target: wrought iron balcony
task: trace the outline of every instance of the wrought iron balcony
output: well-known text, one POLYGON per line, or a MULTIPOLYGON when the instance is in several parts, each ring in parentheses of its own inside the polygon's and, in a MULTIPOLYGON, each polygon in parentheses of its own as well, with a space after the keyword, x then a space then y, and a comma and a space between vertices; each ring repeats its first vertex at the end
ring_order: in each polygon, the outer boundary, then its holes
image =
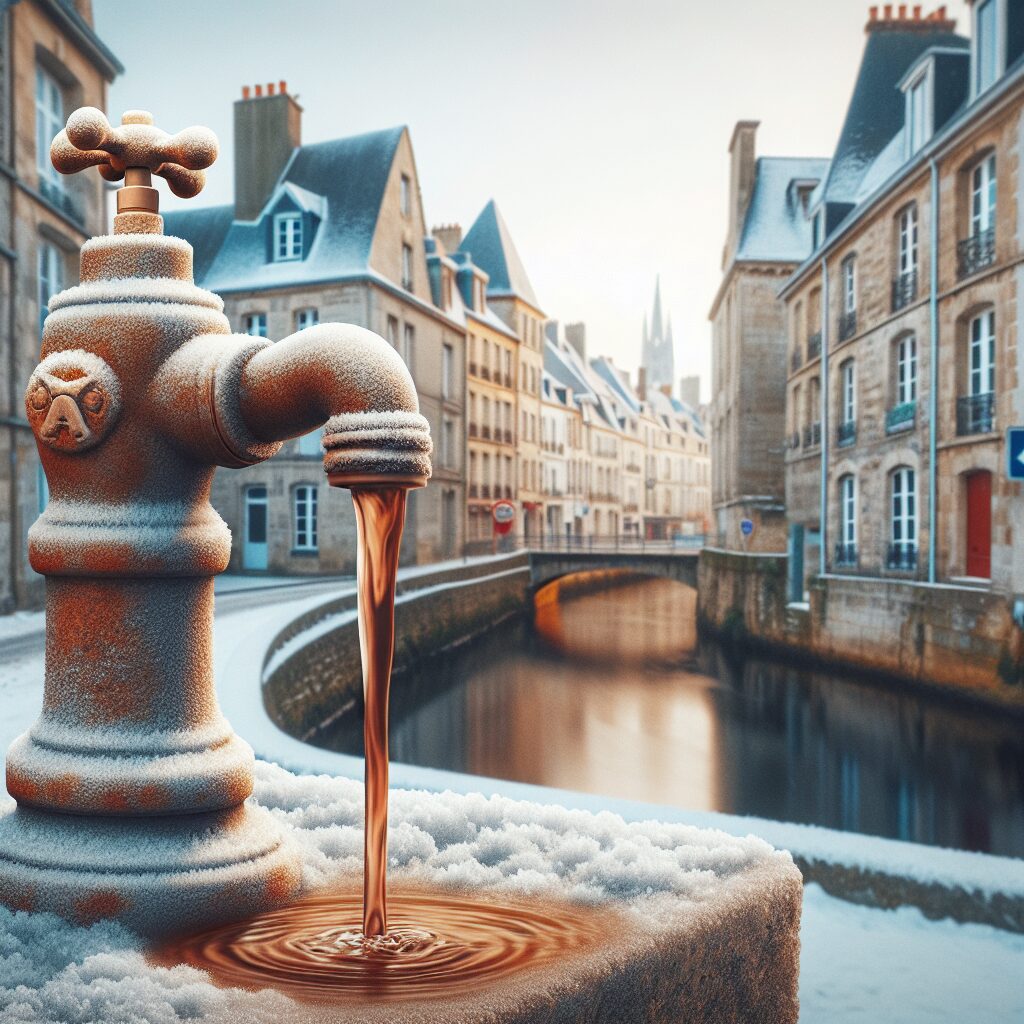
POLYGON ((479 378, 486 380, 491 380, 491 373, 490 368, 482 364, 479 369, 479 378))
POLYGON ((809 336, 807 342, 807 361, 809 362, 821 355, 821 348, 822 336, 821 331, 817 331, 809 336))
POLYGON ((857 426, 854 420, 839 423, 837 429, 837 443, 838 447, 847 447, 853 445, 856 440, 857 426))
POLYGON ((960 397, 957 402, 957 435, 962 436, 992 432, 994 428, 994 391, 983 394, 960 397))
POLYGON ((898 404, 889 410, 886 415, 885 427, 887 433, 895 433, 912 429, 915 424, 917 402, 912 401, 898 404))
POLYGON ((834 566, 838 568, 847 568, 856 567, 858 563, 858 555, 856 543, 836 544, 834 562, 834 566))
POLYGON ((798 343, 792 351, 791 362, 791 368, 794 373, 801 368, 803 360, 802 353, 802 348, 798 343))
POLYGON ((473 376, 477 376, 478 368, 477 363, 471 361, 468 365, 468 371, 469 375, 473 376))
POLYGON ((478 425, 474 422, 471 421, 468 426, 468 433, 470 438, 477 438, 479 431, 478 425))
POLYGON ((995 228, 989 228, 959 242, 957 246, 958 268, 958 277, 964 278, 995 263, 995 228))
POLYGON ((838 341, 841 343, 851 338, 856 334, 857 328, 857 311, 854 309, 841 315, 838 324, 838 341))
POLYGON ((803 433, 803 445, 804 449, 820 446, 821 440, 821 422, 816 422, 805 427, 803 433))
POLYGON ((488 425, 483 425, 481 428, 481 435, 483 439, 489 440, 491 437, 491 427, 488 425))
POLYGON ((470 484, 469 489, 469 498, 478 498, 479 489, 477 484, 470 484))
POLYGON ((491 495, 491 486, 487 484, 481 485, 481 496, 485 499, 489 499, 491 495))
POLYGON ((906 572, 916 571, 917 565, 917 547, 916 542, 898 542, 890 544, 887 554, 886 567, 891 570, 906 572))
POLYGON ((892 311, 896 312, 916 300, 918 291, 918 273, 916 269, 898 275, 892 282, 892 311))

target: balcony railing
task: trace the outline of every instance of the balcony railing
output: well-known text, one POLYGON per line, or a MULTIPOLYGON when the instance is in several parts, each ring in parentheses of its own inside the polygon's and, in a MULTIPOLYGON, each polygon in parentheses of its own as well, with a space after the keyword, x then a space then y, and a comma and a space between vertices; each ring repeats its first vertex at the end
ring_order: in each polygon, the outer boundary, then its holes
POLYGON ((834 566, 838 568, 847 568, 856 567, 858 563, 858 555, 856 543, 836 544, 834 562, 834 566))
POLYGON ((822 335, 819 330, 809 336, 807 342, 807 361, 810 362, 821 355, 821 349, 822 335))
POLYGON ((982 394, 960 397, 957 402, 957 435, 962 436, 992 432, 994 428, 994 392, 982 394))
POLYGON ((478 437, 479 429, 478 425, 474 422, 471 421, 468 425, 468 434, 470 438, 474 438, 478 437))
POLYGON ((839 319, 838 326, 838 341, 841 343, 853 337, 857 331, 857 310, 851 310, 842 314, 839 319))
POLYGON ((803 433, 803 445, 804 449, 820 446, 821 440, 821 422, 816 422, 805 427, 803 433))
POLYGON ((913 302, 917 298, 918 284, 918 273, 915 269, 898 275, 892 282, 892 311, 896 312, 913 302))
POLYGON ((40 183, 39 193, 50 203, 76 223, 80 225, 84 224, 84 214, 79 204, 63 187, 41 178, 40 183))
POLYGON ((837 431, 837 443, 838 447, 847 447, 853 445, 856 440, 857 426, 855 421, 846 421, 838 424, 837 431))
POLYGON ((791 368, 792 372, 796 372, 801 368, 803 360, 802 352, 802 348, 798 343, 792 351, 791 360, 791 368))
POLYGON ((995 263, 995 233, 994 228, 989 228, 959 242, 957 246, 958 268, 958 277, 964 278, 995 263))
POLYGON ((491 437, 491 427, 488 425, 483 425, 481 428, 481 438, 489 440, 491 437))
POLYGON ((911 401, 898 404, 889 410, 886 415, 885 427, 887 433, 895 433, 912 429, 915 424, 917 401, 911 401))
POLYGON ((477 498, 479 493, 479 489, 477 484, 469 484, 469 498, 477 498))
POLYGON ((469 362, 468 367, 468 371, 469 375, 473 376, 477 376, 478 368, 477 363, 473 362, 469 362))
POLYGON ((481 485, 481 497, 488 500, 491 496, 491 486, 487 484, 481 485))
POLYGON ((510 374, 505 374, 503 381, 505 388, 512 388, 512 379, 510 374))
POLYGON ((887 554, 886 567, 891 570, 906 572, 914 572, 917 567, 917 549, 916 542, 899 542, 890 544, 887 554))

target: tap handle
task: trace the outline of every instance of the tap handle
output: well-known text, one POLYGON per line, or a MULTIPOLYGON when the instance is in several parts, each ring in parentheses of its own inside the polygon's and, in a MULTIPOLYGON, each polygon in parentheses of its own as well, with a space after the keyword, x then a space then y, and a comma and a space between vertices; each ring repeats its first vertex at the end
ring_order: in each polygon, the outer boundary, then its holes
POLYGON ((52 164, 62 174, 72 174, 92 166, 98 166, 102 177, 111 182, 122 180, 129 169, 145 170, 165 178, 174 194, 182 198, 190 198, 198 194, 206 184, 204 170, 217 159, 218 142, 212 130, 199 126, 189 127, 172 136, 153 125, 152 115, 146 111, 132 110, 123 113, 121 126, 112 128, 103 112, 93 107, 82 107, 71 114, 64 129, 53 140, 50 150, 52 164))

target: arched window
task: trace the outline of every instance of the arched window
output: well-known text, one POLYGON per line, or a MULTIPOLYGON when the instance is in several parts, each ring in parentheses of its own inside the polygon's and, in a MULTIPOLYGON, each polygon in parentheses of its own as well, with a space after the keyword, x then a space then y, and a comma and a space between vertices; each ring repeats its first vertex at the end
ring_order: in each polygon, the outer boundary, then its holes
POLYGON ((839 531, 839 539, 836 552, 836 565, 847 567, 857 565, 856 481, 852 474, 846 474, 839 479, 839 510, 840 514, 839 531))
POLYGON ((912 467, 902 466, 895 469, 890 476, 890 545, 887 563, 889 568, 907 571, 915 570, 917 562, 917 511, 916 474, 912 467))
POLYGON ((317 487, 311 484, 301 484, 295 487, 293 494, 293 548, 297 551, 318 551, 317 503, 318 505, 317 487))

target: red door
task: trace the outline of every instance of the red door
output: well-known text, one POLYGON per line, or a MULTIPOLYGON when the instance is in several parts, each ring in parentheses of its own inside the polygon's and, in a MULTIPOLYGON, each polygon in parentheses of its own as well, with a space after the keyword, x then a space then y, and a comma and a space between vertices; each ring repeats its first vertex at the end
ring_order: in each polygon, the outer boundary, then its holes
POLYGON ((991 499, 992 477, 989 471, 980 471, 967 475, 967 548, 966 571, 968 576, 989 579, 991 574, 991 499))

